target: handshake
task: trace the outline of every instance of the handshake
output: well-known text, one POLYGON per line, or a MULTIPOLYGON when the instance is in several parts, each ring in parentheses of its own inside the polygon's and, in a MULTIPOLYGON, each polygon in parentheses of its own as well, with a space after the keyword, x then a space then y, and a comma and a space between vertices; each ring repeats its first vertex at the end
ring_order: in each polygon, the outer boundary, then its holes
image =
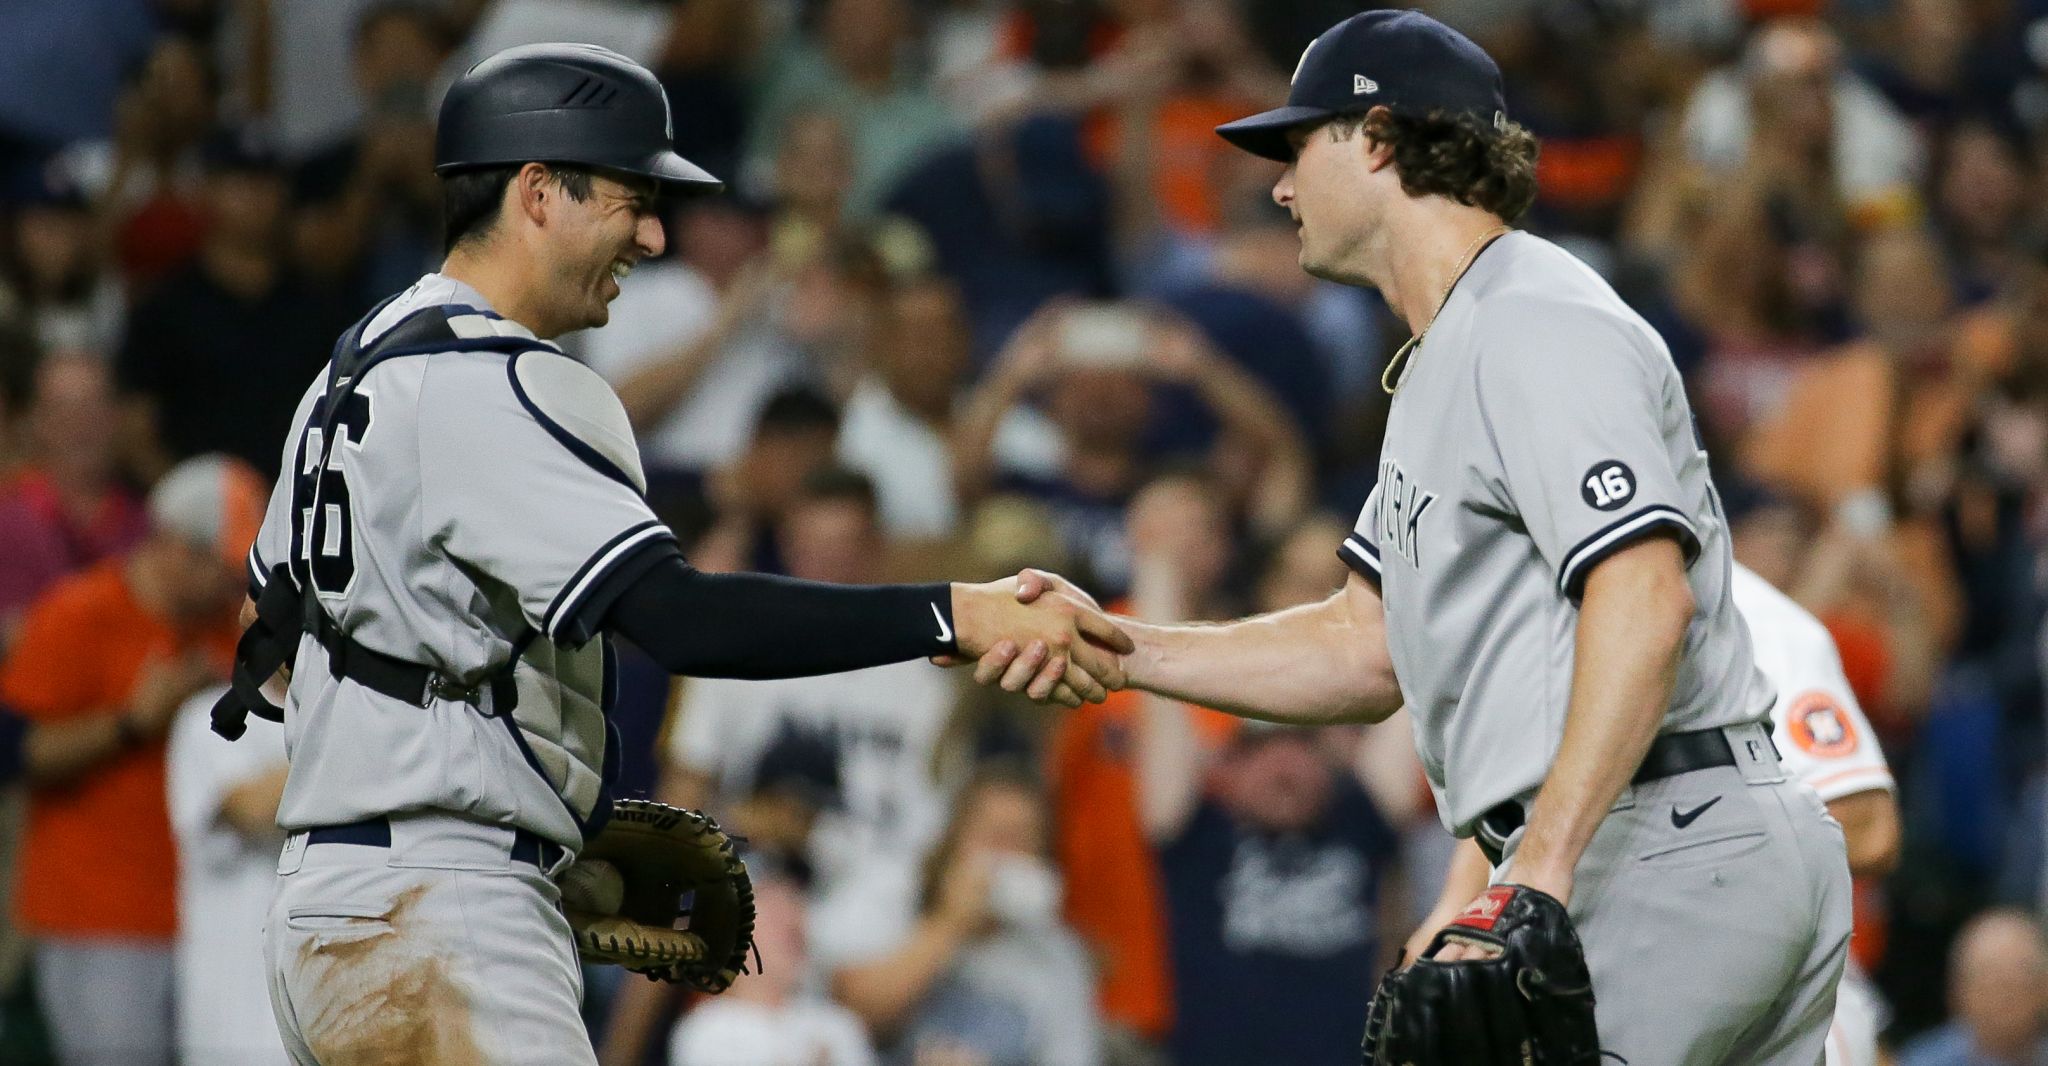
POLYGON ((954 629, 961 656, 933 658, 941 667, 974 664, 977 684, 997 684, 1006 691, 1024 693, 1035 702, 1051 702, 1070 707, 1105 700, 1109 691, 1123 688, 1128 680, 1123 657, 1136 650, 1132 638, 1106 615, 1092 597, 1062 577, 1028 568, 1014 578, 979 584, 953 585, 954 629))

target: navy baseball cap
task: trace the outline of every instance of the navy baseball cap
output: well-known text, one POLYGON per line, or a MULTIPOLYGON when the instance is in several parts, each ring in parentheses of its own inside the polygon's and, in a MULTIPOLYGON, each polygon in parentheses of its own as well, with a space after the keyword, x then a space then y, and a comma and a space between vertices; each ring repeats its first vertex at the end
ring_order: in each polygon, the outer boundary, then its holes
POLYGON ((1410 10, 1372 10, 1348 18, 1317 37, 1303 52, 1293 77, 1286 105, 1217 127, 1217 132, 1236 146, 1265 158, 1291 163, 1294 156, 1285 136, 1290 129, 1322 123, 1338 115, 1361 113, 1377 106, 1418 113, 1435 109, 1472 114, 1502 129, 1507 123, 1501 73, 1492 58, 1466 36, 1425 14, 1410 10))

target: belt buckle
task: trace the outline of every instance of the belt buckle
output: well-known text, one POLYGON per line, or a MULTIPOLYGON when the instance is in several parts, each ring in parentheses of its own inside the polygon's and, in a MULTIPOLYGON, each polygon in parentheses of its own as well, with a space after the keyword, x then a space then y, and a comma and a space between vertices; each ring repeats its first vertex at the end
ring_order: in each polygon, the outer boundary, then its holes
POLYGON ((478 704, 481 698, 480 685, 462 686, 441 674, 433 674, 427 684, 427 694, 431 697, 457 703, 478 704))

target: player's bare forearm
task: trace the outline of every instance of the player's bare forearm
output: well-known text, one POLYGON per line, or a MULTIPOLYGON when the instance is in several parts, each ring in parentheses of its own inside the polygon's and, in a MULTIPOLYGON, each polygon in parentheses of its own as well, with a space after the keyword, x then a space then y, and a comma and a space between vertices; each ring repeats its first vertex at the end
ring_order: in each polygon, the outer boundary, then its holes
POLYGON ((1899 859, 1901 844, 1901 828, 1896 796, 1886 788, 1864 790, 1828 802, 1828 811, 1843 827, 1851 873, 1858 876, 1881 877, 1893 872, 1899 859))
POLYGON ((1411 961, 1422 956, 1437 933, 1453 919, 1475 898, 1488 887, 1491 876, 1491 866, 1475 839, 1467 839, 1458 843, 1448 866, 1444 885, 1433 908, 1408 939, 1403 950, 1403 961, 1411 961))
POLYGON ((1136 648, 1124 661, 1129 686, 1247 718, 1303 725, 1380 721, 1401 705, 1386 645, 1384 616, 1377 592, 1354 575, 1344 588, 1323 601, 1221 625, 1156 625, 1123 623, 1136 648))
POLYGON ((1685 634, 1696 610, 1679 545, 1668 537, 1654 536, 1633 543, 1597 565, 1587 578, 1576 631, 1574 674, 1564 734, 1554 764, 1532 807, 1526 832, 1512 863, 1511 880, 1567 900, 1578 860, 1646 754, 1666 714, 1685 634))

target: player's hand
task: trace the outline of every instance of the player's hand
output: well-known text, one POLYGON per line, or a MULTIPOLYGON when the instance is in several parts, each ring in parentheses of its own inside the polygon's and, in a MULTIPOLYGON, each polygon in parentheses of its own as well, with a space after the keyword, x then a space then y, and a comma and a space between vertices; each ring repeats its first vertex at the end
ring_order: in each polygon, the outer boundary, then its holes
MULTIPOLYGON (((1445 946, 1433 957, 1435 961, 1448 962, 1488 959, 1499 955, 1501 951, 1497 946, 1476 941, 1460 939, 1454 933, 1446 942, 1445 946)), ((1568 876, 1561 879, 1549 876, 1515 877, 1510 883, 1537 890, 1556 898, 1560 904, 1568 903, 1572 880, 1568 876)))
MULTIPOLYGON (((1043 690, 1046 683, 1055 683, 1050 700, 1068 706, 1079 706, 1083 697, 1064 680, 1063 664, 1054 659, 1046 646, 1005 640, 990 647, 976 662, 976 681, 982 684, 999 684, 1005 691, 1032 693, 1043 690)), ((1099 615, 1103 614, 1097 601, 1084 590, 1061 576, 1044 571, 1026 568, 1017 575, 1015 596, 1019 603, 1034 604, 1049 593, 1082 605, 1099 615)), ((968 659, 956 657, 940 657, 933 660, 938 666, 962 666, 968 659)), ((1115 688, 1122 686, 1121 663, 1119 659, 1119 682, 1108 687, 1115 688)), ((1127 654, 1129 649, 1119 649, 1119 654, 1127 654)))
MULTIPOLYGON (((1497 946, 1462 939, 1453 934, 1431 960, 1439 962, 1478 961, 1498 956, 1501 952, 1497 946)), ((1427 942, 1422 949, 1427 950, 1427 942)))
POLYGON ((994 653, 994 660, 977 663, 976 680, 982 684, 999 683, 1006 691, 1023 692, 1039 703, 1058 698, 1062 680, 1076 699, 1100 703, 1110 689, 1121 688, 1125 679, 1120 656, 1134 649, 1129 637, 1103 614, 1090 598, 1035 586, 1026 596, 1024 579, 1015 578, 979 585, 954 585, 954 617, 957 640, 963 657, 981 659, 994 653))
POLYGON ((1398 969, 1426 956, 1430 946, 1439 932, 1458 914, 1457 910, 1445 910, 1440 907, 1428 915, 1404 943, 1398 969))

